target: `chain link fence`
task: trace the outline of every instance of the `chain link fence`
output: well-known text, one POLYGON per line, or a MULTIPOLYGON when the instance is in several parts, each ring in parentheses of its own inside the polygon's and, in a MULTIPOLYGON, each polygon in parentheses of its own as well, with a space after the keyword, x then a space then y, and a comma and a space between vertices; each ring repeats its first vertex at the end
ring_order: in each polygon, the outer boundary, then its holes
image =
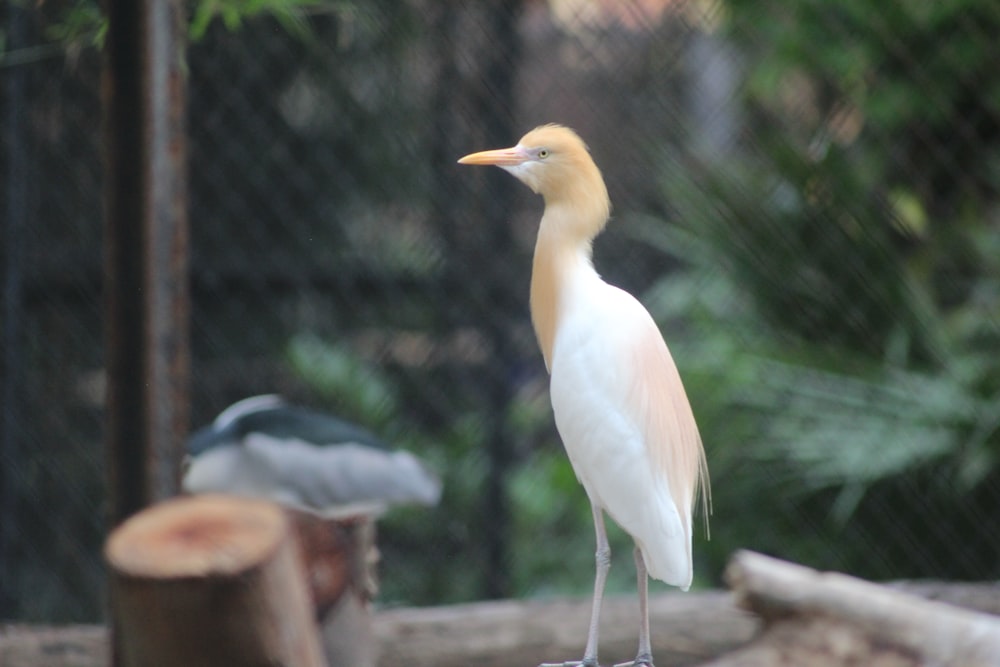
MULTIPOLYGON (((465 152, 509 145, 534 125, 558 121, 580 131, 608 180, 614 218, 595 246, 595 264, 606 279, 638 295, 659 321, 686 383, 707 449, 715 502, 710 541, 696 535, 696 586, 717 585, 727 556, 740 546, 873 578, 983 579, 1000 577, 1000 216, 997 184, 1000 180, 1000 8, 985 0, 919 3, 712 0, 435 2, 374 0, 311 5, 293 23, 265 15, 209 24, 188 47, 193 427, 242 397, 269 392, 334 412, 425 458, 445 479, 439 508, 396 510, 381 523, 383 604, 434 604, 481 598, 588 592, 593 554, 589 507, 561 450, 548 405, 546 373, 530 327, 527 298, 532 246, 542 203, 501 171, 456 166, 465 152)), ((81 4, 7 7, 3 61, 3 438, 0 453, 0 619, 91 621, 103 616, 102 304, 100 53, 67 27, 81 4)), ((633 587, 627 537, 614 531, 611 590, 633 587)))

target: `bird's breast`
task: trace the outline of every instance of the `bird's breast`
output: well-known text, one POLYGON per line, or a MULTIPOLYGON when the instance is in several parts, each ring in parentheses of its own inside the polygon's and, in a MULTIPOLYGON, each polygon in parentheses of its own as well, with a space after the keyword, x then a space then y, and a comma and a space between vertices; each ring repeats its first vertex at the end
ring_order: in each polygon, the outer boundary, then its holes
POLYGON ((598 471, 644 466, 647 457, 640 416, 630 410, 631 369, 628 360, 628 351, 632 345, 632 315, 628 304, 617 303, 618 291, 602 282, 566 294, 564 307, 553 345, 550 392, 557 425, 567 451, 581 478, 590 478, 598 471))

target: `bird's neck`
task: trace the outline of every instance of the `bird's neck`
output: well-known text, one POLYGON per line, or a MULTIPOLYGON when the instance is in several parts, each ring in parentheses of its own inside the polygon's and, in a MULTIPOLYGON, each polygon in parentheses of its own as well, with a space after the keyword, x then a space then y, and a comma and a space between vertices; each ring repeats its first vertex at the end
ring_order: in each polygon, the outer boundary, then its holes
POLYGON ((543 217, 535 247, 530 292, 531 316, 537 339, 547 367, 551 371, 552 358, 557 329, 565 308, 566 294, 573 281, 583 274, 597 275, 592 266, 591 236, 578 236, 567 233, 567 226, 561 216, 572 216, 574 212, 558 206, 548 205, 543 217))

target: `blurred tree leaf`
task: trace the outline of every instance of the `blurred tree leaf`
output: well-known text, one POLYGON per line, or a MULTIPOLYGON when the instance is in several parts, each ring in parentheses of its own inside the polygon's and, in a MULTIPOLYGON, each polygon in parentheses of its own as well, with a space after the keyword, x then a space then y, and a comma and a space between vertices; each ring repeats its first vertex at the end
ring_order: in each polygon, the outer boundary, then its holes
MULTIPOLYGON (((191 0, 188 36, 194 42, 203 38, 211 24, 217 19, 230 31, 238 30, 246 20, 263 15, 272 16, 287 33, 302 39, 309 38, 310 32, 306 16, 317 11, 341 12, 350 13, 352 3, 348 0, 191 0)), ((55 44, 34 46, 19 55, 9 53, 0 34, 0 62, 24 62, 51 55, 52 51, 48 46, 57 47, 72 57, 87 47, 103 48, 108 26, 99 0, 74 0, 63 7, 58 7, 53 17, 45 24, 44 35, 55 44)), ((22 5, 29 6, 26 0, 16 0, 22 5)))
MULTIPOLYGON (((682 225, 671 225, 653 216, 625 219, 625 232, 664 254, 664 261, 684 267, 653 285, 642 297, 662 327, 679 364, 708 449, 713 479, 725 481, 713 489, 717 515, 726 518, 707 550, 723 554, 747 544, 807 562, 823 562, 836 552, 839 567, 877 577, 862 543, 845 543, 834 552, 823 546, 833 535, 864 534, 883 519, 871 506, 912 501, 914 492, 960 516, 965 502, 979 502, 983 481, 995 478, 1000 460, 1000 421, 997 417, 999 367, 990 351, 997 343, 1000 305, 995 256, 997 226, 972 223, 961 228, 975 243, 911 245, 924 239, 931 224, 922 201, 902 184, 891 202, 868 183, 879 168, 853 166, 858 156, 838 149, 820 156, 801 155, 779 138, 761 155, 736 157, 717 165, 665 162, 665 194, 682 225), (924 266, 941 266, 960 257, 973 281, 965 294, 976 299, 965 305, 940 303, 933 287, 937 274, 924 266), (756 527, 748 532, 739 528, 745 521, 756 527), (937 480, 929 487, 923 480, 930 474, 937 480), (801 508, 789 519, 792 502, 801 508)), ((920 511, 898 510, 894 530, 921 535, 927 550, 948 548, 939 522, 928 522, 920 511)))
POLYGON ((379 369, 345 347, 328 344, 315 337, 303 334, 295 337, 288 343, 287 352, 289 361, 295 373, 330 402, 344 416, 372 427, 385 425, 395 412, 397 404, 396 394, 391 382, 379 369))
POLYGON ((214 19, 218 18, 229 31, 239 30, 244 21, 260 15, 271 15, 290 34, 304 39, 309 36, 308 24, 305 20, 306 13, 310 10, 338 7, 347 3, 342 0, 335 2, 328 0, 196 0, 193 4, 188 34, 193 41, 201 39, 214 19))
POLYGON ((74 52, 88 46, 103 47, 107 29, 107 23, 98 3, 92 0, 77 0, 63 11, 61 19, 47 26, 45 34, 49 39, 63 44, 68 52, 74 52))

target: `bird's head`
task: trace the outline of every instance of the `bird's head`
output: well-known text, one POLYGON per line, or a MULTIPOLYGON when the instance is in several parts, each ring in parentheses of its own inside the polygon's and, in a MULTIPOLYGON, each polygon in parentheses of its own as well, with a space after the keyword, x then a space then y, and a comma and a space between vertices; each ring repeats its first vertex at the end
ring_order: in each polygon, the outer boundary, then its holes
POLYGON ((586 205, 603 214, 602 223, 607 217, 609 206, 606 189, 603 179, 584 142, 574 131, 564 126, 551 124, 541 126, 529 132, 513 147, 479 152, 464 156, 458 162, 462 164, 479 165, 494 165, 503 168, 545 198, 547 204, 571 203, 576 206, 586 205))

